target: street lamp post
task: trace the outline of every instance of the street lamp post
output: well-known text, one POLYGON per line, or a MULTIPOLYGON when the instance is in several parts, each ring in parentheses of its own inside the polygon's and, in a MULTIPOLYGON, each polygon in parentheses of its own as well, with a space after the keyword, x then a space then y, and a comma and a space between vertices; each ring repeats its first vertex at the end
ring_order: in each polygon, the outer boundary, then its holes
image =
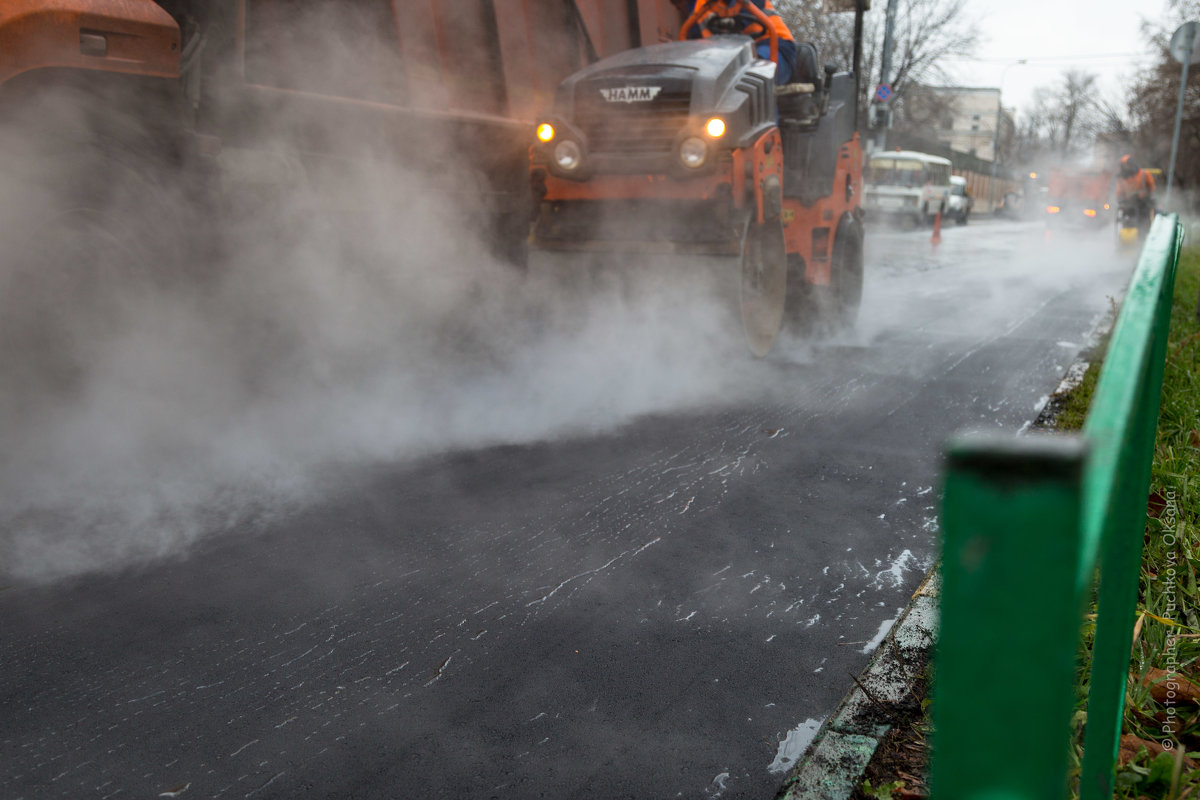
POLYGON ((1027 64, 1027 59, 1020 59, 1006 65, 1002 71, 999 86, 999 91, 996 119, 993 135, 992 168, 991 179, 989 183, 989 205, 993 213, 995 212, 995 187, 997 175, 997 167, 999 159, 998 145, 1000 129, 1002 118, 1002 96, 1004 81, 1008 70, 1014 66, 1027 64))

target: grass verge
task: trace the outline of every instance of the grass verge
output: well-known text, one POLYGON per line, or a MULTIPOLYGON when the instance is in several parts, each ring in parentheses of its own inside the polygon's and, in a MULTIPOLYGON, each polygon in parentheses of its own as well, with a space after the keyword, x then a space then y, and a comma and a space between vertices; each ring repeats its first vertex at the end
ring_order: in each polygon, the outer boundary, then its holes
MULTIPOLYGON (((1200 569, 1200 324, 1197 320, 1197 297, 1200 290, 1200 246, 1184 249, 1177 274, 1146 522, 1137 614, 1114 797, 1124 800, 1200 800, 1200 593, 1196 576, 1200 569)), ((930 701, 921 693, 920 712, 897 722, 880 747, 854 796, 855 800, 893 800, 927 797, 928 740, 932 729, 927 712, 930 701)), ((1055 397, 1052 418, 1041 426, 1065 432, 1082 428, 1099 373, 1106 340, 1098 344, 1083 379, 1065 395, 1055 397)), ((1078 706, 1073 721, 1071 796, 1075 797, 1082 753, 1082 734, 1086 719, 1086 676, 1090 673, 1094 602, 1083 628, 1077 677, 1078 706)))
MULTIPOLYGON (((1115 798, 1179 800, 1200 796, 1200 595, 1197 591, 1197 575, 1200 565, 1200 333, 1196 315, 1197 292, 1200 288, 1200 248, 1192 247, 1183 251, 1177 275, 1146 521, 1136 623, 1119 758, 1115 798)), ((1091 623, 1085 624, 1080 667, 1080 708, 1075 717, 1076 735, 1072 750, 1073 770, 1077 771, 1082 754, 1081 734, 1086 718, 1081 701, 1090 664, 1091 623)), ((1069 405, 1087 408, 1089 384, 1086 379, 1069 405)), ((1061 429, 1083 422, 1064 416, 1057 425, 1061 429)))

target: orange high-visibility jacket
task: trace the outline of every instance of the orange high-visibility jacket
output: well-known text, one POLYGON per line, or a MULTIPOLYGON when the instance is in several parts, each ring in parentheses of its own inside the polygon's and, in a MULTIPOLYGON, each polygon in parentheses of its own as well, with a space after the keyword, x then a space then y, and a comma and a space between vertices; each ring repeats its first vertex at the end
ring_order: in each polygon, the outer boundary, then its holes
MULTIPOLYGON (((735 17, 742 13, 749 15, 752 14, 745 7, 750 4, 750 0, 696 0, 695 11, 711 13, 721 17, 735 17)), ((769 19, 779 41, 794 41, 794 38, 786 24, 774 7, 771 0, 765 0, 760 8, 769 19)), ((754 38, 756 42, 767 40, 768 35, 760 23, 755 19, 742 32, 754 38)), ((707 37, 712 35, 702 24, 702 36, 707 37)))
POLYGON ((1144 169, 1140 169, 1133 175, 1119 180, 1117 186, 1117 195, 1119 200, 1134 195, 1142 199, 1148 198, 1155 190, 1155 182, 1153 176, 1144 169))

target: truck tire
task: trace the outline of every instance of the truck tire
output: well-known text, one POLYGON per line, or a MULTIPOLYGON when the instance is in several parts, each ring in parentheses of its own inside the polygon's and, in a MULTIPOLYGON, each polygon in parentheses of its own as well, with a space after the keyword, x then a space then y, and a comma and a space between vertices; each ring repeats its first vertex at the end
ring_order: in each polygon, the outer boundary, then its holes
POLYGON ((813 335, 817 331, 820 309, 818 288, 808 283, 806 263, 798 253, 789 253, 787 257, 786 299, 785 306, 784 323, 790 334, 803 338, 813 335))
POLYGON ((498 214, 493 221, 493 235, 490 241, 493 256, 502 263, 513 267, 522 272, 527 271, 529 256, 528 242, 531 223, 531 213, 523 208, 513 212, 498 214))
POLYGON ((863 257, 863 231, 861 225, 851 217, 845 216, 838 227, 832 253, 831 280, 834 320, 839 326, 851 326, 857 318, 862 299, 864 266, 863 257))
POLYGON ((788 254, 787 299, 785 309, 785 321, 789 332, 793 335, 805 338, 828 336, 852 325, 856 320, 861 302, 863 282, 863 231, 861 225, 848 215, 838 226, 831 260, 831 279, 828 287, 807 283, 805 261, 797 254, 788 254))
POLYGON ((740 274, 739 305, 747 347, 755 357, 761 358, 767 355, 784 323, 787 300, 787 274, 788 262, 782 224, 778 218, 760 223, 748 221, 743 235, 739 270, 740 274))

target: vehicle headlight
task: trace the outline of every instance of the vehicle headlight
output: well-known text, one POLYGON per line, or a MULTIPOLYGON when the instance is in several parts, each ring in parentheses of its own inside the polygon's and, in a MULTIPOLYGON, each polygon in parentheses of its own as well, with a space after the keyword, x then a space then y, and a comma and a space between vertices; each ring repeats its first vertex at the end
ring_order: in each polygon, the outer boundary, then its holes
POLYGON ((726 130, 726 124, 721 118, 717 117, 710 118, 705 126, 705 132, 712 138, 716 139, 722 137, 726 130))
POLYGON ((555 131, 553 126, 548 123, 540 123, 536 129, 536 136, 540 142, 547 143, 553 140, 555 136, 555 131))
POLYGON ((696 137, 689 137, 680 144, 679 155, 680 160, 686 167, 693 168, 699 168, 706 162, 708 154, 708 149, 706 144, 700 139, 696 137))
POLYGON ((578 144, 572 140, 568 139, 563 139, 554 147, 554 157, 556 165, 564 170, 569 171, 575 170, 580 164, 582 160, 582 152, 578 144))

